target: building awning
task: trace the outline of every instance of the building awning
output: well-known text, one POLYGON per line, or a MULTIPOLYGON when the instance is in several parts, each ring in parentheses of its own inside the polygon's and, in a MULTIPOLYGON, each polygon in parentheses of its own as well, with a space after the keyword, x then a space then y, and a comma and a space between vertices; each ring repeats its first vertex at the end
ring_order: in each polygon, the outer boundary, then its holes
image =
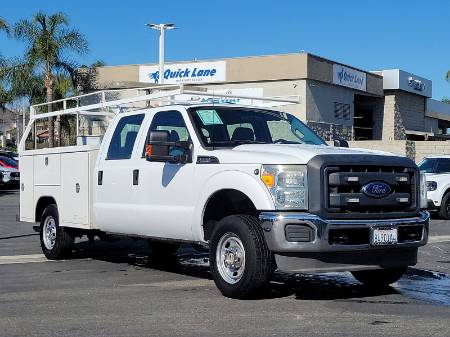
POLYGON ((425 115, 429 117, 444 120, 450 121, 450 104, 436 100, 432 99, 427 99, 426 104, 426 108, 425 115))
POLYGON ((425 136, 434 136, 434 132, 427 132, 412 130, 405 130, 405 133, 410 135, 425 136))

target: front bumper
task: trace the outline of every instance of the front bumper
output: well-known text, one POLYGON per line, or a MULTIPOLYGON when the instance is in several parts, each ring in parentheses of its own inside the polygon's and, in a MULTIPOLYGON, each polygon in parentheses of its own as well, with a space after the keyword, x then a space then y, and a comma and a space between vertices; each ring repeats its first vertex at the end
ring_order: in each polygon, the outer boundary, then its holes
POLYGON ((340 252, 389 250, 403 248, 416 248, 425 245, 428 240, 429 214, 426 210, 419 213, 417 217, 408 218, 369 220, 331 220, 323 219, 313 214, 307 213, 275 212, 262 212, 259 216, 268 247, 271 251, 278 254, 303 253, 313 253, 340 252), (373 246, 370 242, 370 238, 373 228, 387 228, 398 228, 399 238, 399 243, 387 246, 373 246), (294 241, 288 237, 286 230, 288 225, 309 228, 311 233, 309 241, 294 241), (412 237, 406 233, 415 233, 412 237), (405 233, 401 238, 400 233, 405 233))

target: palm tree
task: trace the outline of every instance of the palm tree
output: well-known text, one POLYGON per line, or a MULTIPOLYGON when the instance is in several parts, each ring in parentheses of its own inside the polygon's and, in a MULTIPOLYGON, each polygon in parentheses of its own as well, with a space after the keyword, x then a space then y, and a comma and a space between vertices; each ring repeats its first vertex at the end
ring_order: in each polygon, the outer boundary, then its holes
POLYGON ((3 92, 3 96, 0 96, 0 104, 11 103, 18 99, 25 98, 32 104, 36 104, 45 102, 45 89, 43 81, 43 75, 34 73, 32 65, 18 58, 12 58, 0 60, 0 86, 4 87, 3 92))
MULTIPOLYGON (((0 82, 0 106, 2 106, 8 99, 8 94, 6 89, 4 88, 3 83, 0 82)), ((8 35, 9 31, 9 26, 5 19, 4 20, 1 16, 0 19, 0 31, 5 31, 8 35)), ((3 67, 6 62, 7 62, 6 59, 3 58, 1 54, 0 55, 0 67, 3 67)))
MULTIPOLYGON (((66 15, 62 13, 56 13, 49 16, 39 11, 31 20, 22 20, 15 24, 13 28, 13 36, 18 39, 23 41, 27 44, 25 53, 27 61, 39 73, 43 73, 47 102, 51 102, 54 97, 54 86, 55 76, 60 73, 66 74, 74 77, 75 71, 75 64, 73 60, 68 59, 68 53, 84 54, 88 51, 88 47, 86 39, 79 31, 69 28, 69 21, 66 15)), ((54 147, 54 119, 50 117, 49 126, 49 146, 54 147)), ((59 136, 60 134, 60 120, 58 116, 56 123, 56 128, 59 136)), ((53 106, 49 103, 48 108, 48 112, 52 111, 53 106)))
POLYGON ((2 30, 7 32, 8 34, 9 30, 9 26, 6 20, 1 17, 0 18, 0 31, 2 31, 2 30))

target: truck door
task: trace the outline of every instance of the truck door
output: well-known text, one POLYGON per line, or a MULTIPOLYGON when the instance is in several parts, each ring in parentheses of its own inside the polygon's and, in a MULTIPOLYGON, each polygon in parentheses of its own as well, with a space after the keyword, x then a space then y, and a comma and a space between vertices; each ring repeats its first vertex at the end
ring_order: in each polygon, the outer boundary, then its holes
MULTIPOLYGON (((158 162, 150 162, 145 159, 144 152, 145 138, 150 130, 166 130, 170 132, 172 141, 186 141, 191 139, 182 115, 178 110, 157 111, 140 142, 140 149, 141 155, 134 169, 138 171, 138 179, 135 183, 134 189, 138 196, 135 210, 137 215, 135 231, 147 236, 188 240, 192 240, 192 233, 191 228, 195 202, 194 171, 195 163, 182 164, 158 162)), ((173 147, 170 152, 174 153, 181 150, 173 147)))
MULTIPOLYGON (((94 174, 94 189, 95 193, 94 200, 94 220, 99 229, 110 232, 123 233, 133 233, 135 224, 137 220, 134 210, 138 196, 138 192, 133 185, 133 171, 135 168, 132 157, 135 146, 137 136, 145 116, 145 114, 123 115, 115 126, 114 131, 108 143, 105 143, 106 148, 101 151, 96 170, 94 174)), ((108 138, 104 140, 108 142, 108 138)))

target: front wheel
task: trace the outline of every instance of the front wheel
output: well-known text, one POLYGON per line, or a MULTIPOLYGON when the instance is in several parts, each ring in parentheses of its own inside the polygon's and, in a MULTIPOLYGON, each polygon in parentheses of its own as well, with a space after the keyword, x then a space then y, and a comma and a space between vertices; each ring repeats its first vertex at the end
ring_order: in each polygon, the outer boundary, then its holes
POLYGON ((242 299, 255 297, 266 287, 270 280, 273 268, 272 265, 273 262, 272 255, 266 244, 262 230, 259 222, 255 217, 247 215, 232 215, 224 218, 218 222, 211 236, 210 249, 210 267, 212 275, 216 285, 223 295, 232 298, 242 299))
POLYGON ((53 260, 67 258, 71 254, 74 242, 74 236, 65 228, 59 226, 59 217, 57 207, 56 205, 49 205, 44 211, 40 225, 40 239, 42 251, 47 258, 53 260))
POLYGON ((450 193, 446 193, 443 198, 441 202, 441 205, 439 211, 439 217, 443 219, 450 220, 450 193))
POLYGON ((400 268, 396 268, 382 269, 362 271, 357 271, 351 272, 355 279, 367 286, 374 288, 382 288, 388 286, 393 283, 397 282, 406 272, 406 267, 402 267, 400 268))

